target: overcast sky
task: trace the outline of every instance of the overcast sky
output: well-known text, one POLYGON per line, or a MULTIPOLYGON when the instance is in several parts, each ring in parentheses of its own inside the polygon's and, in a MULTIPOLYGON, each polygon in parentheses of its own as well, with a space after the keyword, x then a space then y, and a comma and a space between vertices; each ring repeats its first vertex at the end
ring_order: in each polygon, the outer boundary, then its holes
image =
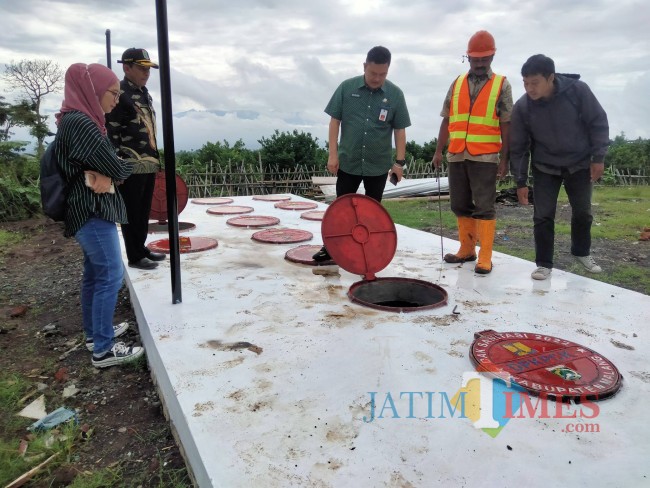
MULTIPOLYGON (((342 80, 361 74, 366 52, 375 45, 386 45, 394 55, 388 78, 403 89, 413 124, 407 131, 407 138, 421 144, 438 136, 441 103, 452 80, 469 67, 463 59, 470 35, 483 28, 495 35, 497 50, 492 69, 510 78, 515 100, 524 93, 519 68, 531 54, 543 53, 555 59, 556 71, 577 73, 588 83, 608 113, 611 138, 625 131, 627 138, 649 137, 650 8, 646 1, 558 0, 439 0, 167 0, 175 149, 198 149, 207 142, 243 140, 250 149, 259 147, 257 140, 272 135, 275 129, 310 132, 324 146, 329 118, 323 111, 333 91, 342 80)), ((120 78, 124 75, 117 61, 124 49, 135 46, 147 48, 153 60, 159 60, 155 0, 0 0, 0 71, 8 63, 25 59, 52 59, 64 69, 74 62, 106 62, 105 29, 111 30, 113 68, 120 78)), ((155 100, 160 128, 162 120, 158 71, 152 70, 149 87, 155 100)), ((60 107, 62 94, 52 94, 45 99, 45 113, 53 114, 60 107)), ((0 81, 0 93, 10 101, 16 98, 0 81)))

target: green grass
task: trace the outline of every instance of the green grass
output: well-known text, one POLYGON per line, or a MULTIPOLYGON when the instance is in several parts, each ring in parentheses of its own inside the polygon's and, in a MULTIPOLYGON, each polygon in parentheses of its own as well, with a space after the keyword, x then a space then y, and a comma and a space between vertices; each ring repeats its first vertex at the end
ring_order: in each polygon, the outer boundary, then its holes
MULTIPOLYGON (((638 186, 634 187, 596 187, 592 198, 594 218, 592 238, 636 240, 641 230, 650 224, 650 186, 638 186)), ((437 201, 417 200, 384 200, 383 205, 396 223, 419 230, 440 228, 440 215, 437 201)), ((497 221, 497 230, 514 227, 532 230, 532 219, 521 220, 516 218, 500 217, 497 221)), ((450 210, 448 199, 440 202, 442 210, 442 227, 448 230, 456 230, 456 218, 450 210)), ((570 235, 570 221, 557 218, 555 231, 557 235, 570 235)), ((562 187, 558 201, 558 213, 561 206, 569 203, 565 192, 562 187)))
MULTIPOLYGON (((650 274, 645 269, 625 264, 611 270, 606 270, 598 275, 597 279, 601 281, 625 288, 639 290, 646 295, 650 295, 650 274)), ((574 268, 569 271, 593 278, 594 277, 587 272, 581 266, 576 264, 574 268)))
MULTIPOLYGON (((0 486, 4 486, 43 461, 53 454, 58 452, 58 457, 52 460, 44 471, 44 473, 66 462, 72 451, 74 443, 79 435, 79 427, 71 423, 66 424, 49 431, 36 434, 29 442, 25 456, 21 457, 18 452, 20 440, 26 433, 26 427, 33 423, 32 419, 23 418, 16 415, 25 405, 18 402, 31 390, 31 384, 19 375, 15 374, 0 373, 0 486)), ((32 402, 40 394, 35 394, 24 403, 32 402)))
POLYGON ((123 475, 122 470, 118 467, 114 468, 106 468, 96 471, 91 474, 87 474, 85 473, 78 475, 68 487, 69 488, 100 488, 121 486, 120 482, 123 475))
MULTIPOLYGON (((58 453, 56 457, 33 479, 42 481, 48 479, 53 471, 62 466, 70 465, 74 456, 75 445, 81 442, 79 426, 72 423, 68 423, 51 430, 37 434, 29 442, 26 454, 23 458, 18 453, 19 442, 27 433, 25 429, 34 421, 16 415, 25 405, 18 402, 33 389, 32 384, 18 374, 0 373, 0 486, 4 486, 42 462, 53 454, 58 453)), ((91 488, 143 486, 165 488, 186 488, 192 486, 186 469, 168 465, 163 452, 158 452, 159 463, 155 473, 150 473, 145 465, 140 469, 134 471, 132 466, 117 466, 88 473, 80 473, 70 486, 74 488, 91 488)), ((167 436, 167 428, 157 429, 135 436, 138 442, 149 444, 167 436)), ((25 403, 33 401, 40 393, 30 397, 25 403)))
POLYGON ((85 472, 78 475, 68 487, 71 488, 131 488, 135 486, 145 486, 151 488, 190 488, 192 484, 185 469, 173 469, 166 466, 163 458, 159 454, 159 466, 153 480, 145 470, 134 472, 126 467, 118 466, 111 468, 105 468, 91 473, 85 472))
POLYGON ((30 425, 27 420, 21 417, 18 417, 14 414, 24 408, 19 406, 19 400, 26 395, 31 384, 18 374, 6 373, 0 373, 0 433, 8 433, 14 431, 22 426, 30 425))
MULTIPOLYGON (((628 246, 638 241, 639 233, 646 227, 650 226, 650 186, 620 187, 607 187, 599 186, 594 188, 593 203, 594 224, 592 228, 592 238, 615 242, 617 246, 628 246)), ((387 200, 382 203, 396 223, 420 230, 428 230, 439 234, 440 224, 439 206, 438 201, 419 200, 387 200)), ((494 248, 497 251, 534 262, 535 254, 532 242, 533 223, 532 212, 527 212, 527 217, 523 218, 516 212, 502 212, 497 219, 497 235, 531 239, 531 246, 527 248, 509 246, 505 240, 496 238, 494 248)), ((569 271, 619 286, 640 290, 650 295, 650 275, 644 268, 624 263, 619 266, 595 276, 586 274, 581 266, 570 267, 569 271)), ((558 198, 558 216, 555 227, 556 236, 570 236, 570 209, 562 211, 562 207, 568 204, 568 199, 563 188, 558 198)), ((450 210, 449 200, 442 200, 439 205, 442 210, 442 228, 455 234, 457 230, 456 218, 450 210)))
POLYGON ((650 224, 650 186, 637 186, 635 187, 607 187, 597 188, 592 199, 594 216, 594 224, 592 228, 592 234, 594 238, 637 240, 641 230, 650 224))
MULTIPOLYGON (((408 200, 385 200, 382 203, 391 216, 394 222, 412 228, 420 230, 427 229, 435 229, 440 227, 440 215, 437 201, 416 200, 412 201, 408 200)), ((450 210, 448 201, 441 201, 443 228, 452 229, 456 228, 456 218, 450 210)))
POLYGON ((25 239, 24 235, 18 232, 7 231, 0 229, 0 249, 4 249, 9 246, 15 245, 25 239))
POLYGON ((495 243, 493 249, 495 251, 517 257, 531 262, 535 262, 535 252, 534 248, 526 249, 513 248, 508 246, 495 243))

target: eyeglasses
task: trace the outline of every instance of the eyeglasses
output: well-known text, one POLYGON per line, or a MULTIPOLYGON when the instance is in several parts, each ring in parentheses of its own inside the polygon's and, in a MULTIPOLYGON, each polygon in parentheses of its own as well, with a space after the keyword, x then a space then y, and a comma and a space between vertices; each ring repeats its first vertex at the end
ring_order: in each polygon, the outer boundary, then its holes
POLYGON ((492 60, 493 59, 493 55, 489 56, 481 57, 475 57, 467 56, 468 60, 471 62, 488 62, 492 60))
POLYGON ((119 100, 120 95, 120 91, 118 90, 116 91, 112 90, 108 90, 106 91, 114 95, 114 99, 115 101, 119 100))

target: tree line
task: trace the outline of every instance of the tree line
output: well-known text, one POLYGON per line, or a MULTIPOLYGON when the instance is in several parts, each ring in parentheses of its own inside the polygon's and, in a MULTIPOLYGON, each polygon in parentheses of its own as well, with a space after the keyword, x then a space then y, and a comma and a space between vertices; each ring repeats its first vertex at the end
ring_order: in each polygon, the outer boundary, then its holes
MULTIPOLYGON (((5 66, 3 77, 9 86, 19 94, 12 103, 8 96, 16 92, 0 94, 0 221, 25 219, 40 212, 40 196, 38 188, 39 165, 38 160, 44 149, 45 139, 54 135, 48 131, 47 116, 41 114, 41 105, 45 97, 62 89, 64 72, 57 64, 49 60, 23 60, 5 66), (12 141, 15 127, 25 127, 37 142, 35 154, 26 153, 31 141, 12 141)), ((292 169, 299 166, 324 168, 328 160, 327 142, 321 145, 320 141, 310 133, 296 130, 284 132, 276 130, 271 134, 258 140, 260 149, 248 149, 241 139, 232 144, 228 141, 206 142, 199 150, 175 152, 176 166, 181 176, 193 173, 205 173, 211 163, 226 166, 231 163, 257 164, 263 172, 266 168, 292 169)), ((650 139, 629 140, 623 132, 612 139, 605 161, 607 167, 618 171, 647 172, 650 168, 650 139)), ((412 141, 406 142, 406 161, 430 162, 437 147, 437 138, 423 144, 412 141)))

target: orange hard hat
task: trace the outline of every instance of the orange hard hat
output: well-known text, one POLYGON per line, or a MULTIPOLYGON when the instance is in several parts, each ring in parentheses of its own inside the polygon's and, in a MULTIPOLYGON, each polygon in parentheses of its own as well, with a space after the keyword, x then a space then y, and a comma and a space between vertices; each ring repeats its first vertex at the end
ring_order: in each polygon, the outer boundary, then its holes
POLYGON ((482 30, 475 33, 470 39, 468 43, 467 55, 471 57, 483 57, 493 55, 496 51, 495 41, 492 35, 488 31, 482 30))

